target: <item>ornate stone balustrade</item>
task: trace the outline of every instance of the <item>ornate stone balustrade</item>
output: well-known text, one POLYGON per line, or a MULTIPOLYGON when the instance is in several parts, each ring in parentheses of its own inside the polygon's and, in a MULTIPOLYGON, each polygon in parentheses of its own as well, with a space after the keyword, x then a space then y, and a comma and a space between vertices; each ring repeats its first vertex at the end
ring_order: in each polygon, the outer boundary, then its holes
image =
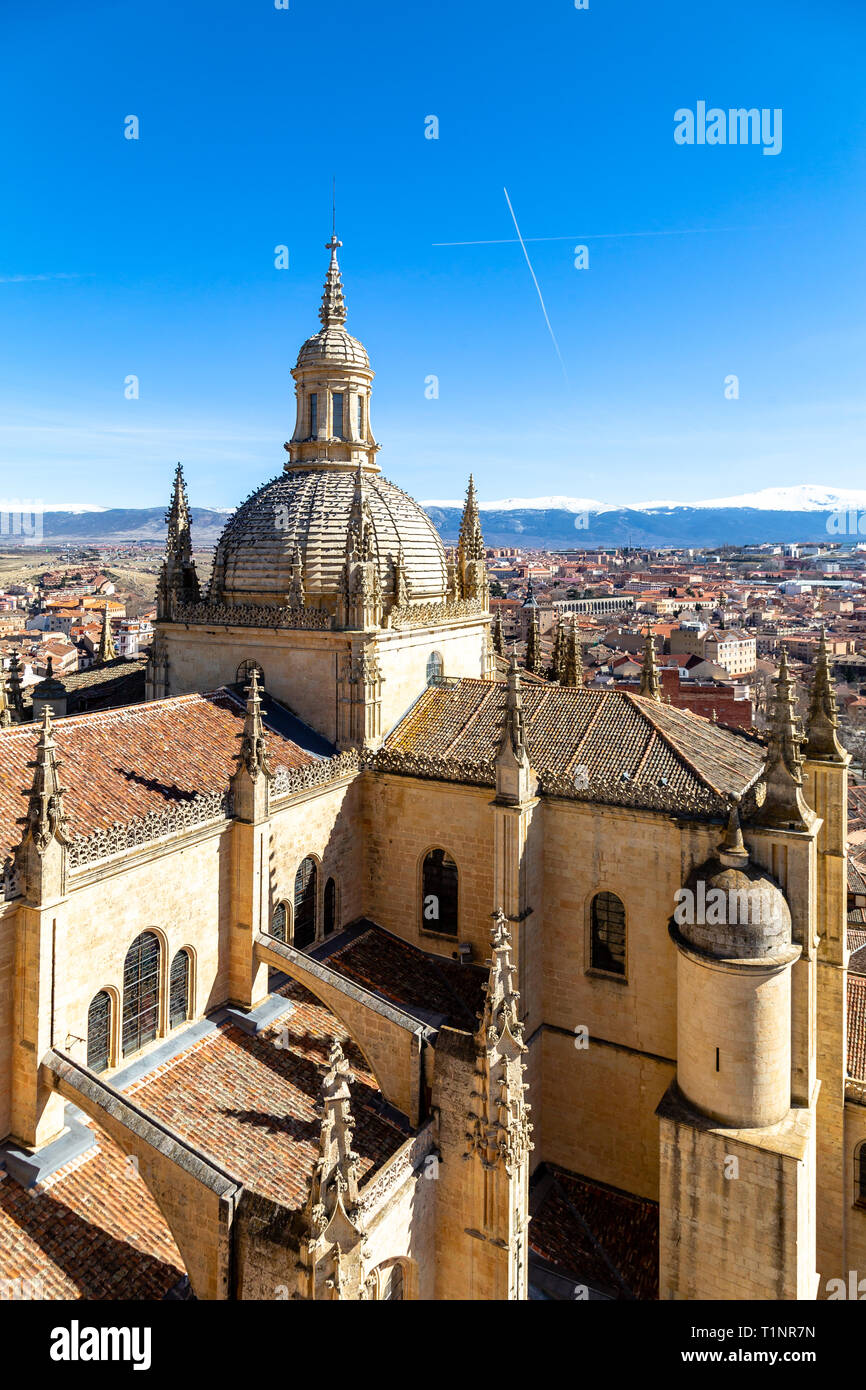
POLYGON ((361 758, 358 750, 350 750, 332 758, 327 759, 295 769, 290 769, 283 766, 276 767, 271 787, 271 798, 284 797, 334 781, 358 771, 361 765, 361 758))
POLYGON ((125 824, 118 823, 88 836, 74 836, 68 851, 70 868, 81 868, 138 846, 146 844, 187 829, 230 818, 232 814, 232 799, 229 790, 197 796, 164 811, 153 811, 143 817, 125 824))
POLYGON ((427 1125, 412 1141, 405 1144, 388 1164, 376 1174, 360 1192, 360 1206, 367 1226, 379 1210, 411 1175, 422 1168, 424 1177, 437 1178, 438 1159, 432 1155, 434 1144, 432 1123, 427 1125))
POLYGON ((846 1099, 860 1105, 866 1106, 866 1081, 850 1079, 846 1081, 845 1094, 846 1099))
POLYGON ((463 618, 476 616, 486 613, 486 608, 480 599, 463 599, 449 602, 426 602, 418 604, 407 604, 392 608, 389 615, 389 624, 392 629, 403 629, 447 625, 463 618))
POLYGON ((19 896, 21 890, 20 874, 13 859, 10 855, 0 867, 0 885, 2 889, 0 896, 4 900, 9 900, 19 896))
POLYGON ((560 772, 544 772, 539 777, 540 790, 547 795, 574 799, 603 804, 630 806, 687 815, 724 815, 728 808, 725 799, 711 791, 685 790, 662 785, 623 779, 615 775, 602 778, 588 775, 583 780, 577 775, 579 768, 574 775, 560 772))
POLYGON ((476 763, 386 749, 382 749, 365 757, 364 765, 372 771, 394 773, 429 779, 469 783, 474 785, 495 786, 495 768, 492 760, 476 763))
POLYGON ((171 621, 193 625, 210 625, 256 627, 263 628, 330 631, 333 626, 332 616, 324 610, 303 607, 211 604, 207 601, 193 604, 177 603, 172 608, 171 621))

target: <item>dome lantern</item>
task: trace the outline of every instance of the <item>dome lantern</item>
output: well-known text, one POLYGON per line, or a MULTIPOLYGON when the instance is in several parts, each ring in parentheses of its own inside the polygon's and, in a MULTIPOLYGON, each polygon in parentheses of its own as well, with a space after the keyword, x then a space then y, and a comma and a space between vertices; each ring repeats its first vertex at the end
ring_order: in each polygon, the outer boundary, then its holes
POLYGON ((379 472, 375 457, 379 447, 373 436, 370 421, 371 384, 374 375, 364 346, 345 329, 346 307, 337 252, 342 243, 334 234, 326 245, 330 258, 319 314, 322 327, 302 345, 292 374, 296 384, 296 425, 291 441, 284 446, 290 457, 283 467, 288 474, 300 469, 356 469, 359 465, 369 472, 379 472))

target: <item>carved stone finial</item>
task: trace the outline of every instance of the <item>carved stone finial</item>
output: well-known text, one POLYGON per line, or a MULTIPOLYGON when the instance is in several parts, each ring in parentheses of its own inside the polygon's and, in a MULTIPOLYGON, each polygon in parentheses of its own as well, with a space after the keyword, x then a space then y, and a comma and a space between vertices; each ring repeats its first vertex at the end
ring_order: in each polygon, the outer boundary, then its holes
POLYGON ((525 669, 532 674, 541 675, 542 663, 541 643, 537 608, 533 608, 527 634, 526 650, 524 661, 525 669))
POLYGON ((643 660, 641 672, 639 693, 658 702, 661 702, 661 686, 655 651, 652 629, 648 626, 646 632, 643 660))
POLYGON ((173 603, 198 603, 201 596, 197 573, 192 556, 191 524, 188 500, 182 466, 178 463, 176 469, 171 503, 166 514, 167 532, 165 552, 157 587, 158 617, 170 619, 173 603))
POLYGON ((0 728, 8 727, 11 723, 11 713, 7 696, 6 683, 5 675, 0 664, 0 728))
POLYGON ((266 740, 261 717, 261 704, 258 680, 258 669, 253 665, 247 690, 246 710, 237 763, 238 771, 244 769, 255 782, 261 774, 267 781, 271 781, 274 775, 268 760, 266 740))
POLYGON ((810 695, 807 719, 807 739, 804 752, 807 758, 840 763, 845 761, 846 754, 838 739, 838 720, 834 685, 831 673, 826 640, 826 630, 822 628, 810 695))
POLYGON ((568 637, 565 646, 564 668, 561 683, 565 686, 583 687, 583 668, 582 649, 577 630, 576 619, 573 619, 570 625, 568 637))
POLYGON ((343 245, 334 233, 325 248, 332 252, 324 286, 322 303, 319 313, 320 320, 324 327, 340 326, 346 322, 346 308, 342 284, 341 273, 337 257, 337 250, 343 245))
POLYGON ((717 856, 721 863, 727 867, 742 868, 749 862, 749 854, 743 838, 739 815, 739 796, 732 796, 729 803, 730 807, 724 835, 717 852, 717 856))
POLYGON ((504 642, 501 612, 498 608, 492 620, 492 639, 493 649, 496 654, 500 656, 504 656, 504 642))
POLYGON ((22 846, 32 843, 39 855, 43 856, 53 840, 66 847, 69 843, 68 828, 63 802, 65 790, 60 783, 59 770, 62 764, 57 755, 50 706, 46 704, 43 708, 43 716, 35 761, 31 765, 35 770, 27 808, 22 846))
POLYGON ((21 669, 19 653, 16 649, 11 652, 9 679, 9 690, 13 711, 20 723, 23 718, 24 711, 23 692, 21 682, 21 669))
POLYGON ((97 656, 97 660, 100 664, 116 659, 117 653, 112 634, 108 603, 106 602, 103 612, 103 619, 97 656))
POLYGON ((811 827, 815 816, 804 800, 802 789, 802 755, 800 749, 804 740, 795 711, 793 682, 789 674, 786 649, 783 645, 775 686, 769 736, 762 779, 765 789, 765 795, 755 814, 755 823, 782 828, 804 829, 811 827))
POLYGON ((510 924, 503 911, 499 909, 492 914, 491 953, 484 1005, 475 1037, 477 1062, 474 1107, 468 1117, 472 1124, 467 1134, 469 1154, 477 1154, 485 1168, 495 1169, 503 1164, 508 1173, 514 1173, 526 1159, 532 1147, 525 1092, 523 1054, 527 1051, 519 1011, 519 994, 515 987, 510 924))
POLYGON ((363 1250, 366 1239, 358 1191, 359 1156, 352 1147, 354 1124, 351 1108, 351 1085, 355 1080, 339 1040, 334 1036, 329 1050, 328 1067, 322 1082, 319 1154, 313 1171, 305 1212, 308 1235, 307 1261, 309 1265, 313 1295, 317 1286, 328 1287, 331 1297, 362 1298, 364 1286, 363 1250))
POLYGON ((485 550, 473 476, 470 474, 458 541, 456 570, 458 597, 464 599, 482 599, 486 607, 488 591, 485 550))

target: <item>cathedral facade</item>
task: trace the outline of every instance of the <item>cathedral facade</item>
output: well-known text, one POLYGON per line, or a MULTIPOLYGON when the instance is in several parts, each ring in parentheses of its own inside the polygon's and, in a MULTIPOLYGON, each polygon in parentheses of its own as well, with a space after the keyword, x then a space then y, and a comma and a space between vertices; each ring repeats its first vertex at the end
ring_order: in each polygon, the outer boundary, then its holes
POLYGON ((847 755, 839 744, 826 652, 819 657, 806 730, 801 732, 783 659, 767 742, 664 704, 648 643, 640 694, 583 688, 573 653, 567 682, 530 681, 494 659, 480 518, 471 481, 456 554, 449 556, 421 507, 380 475, 371 419, 371 369, 365 349, 349 332, 334 238, 317 333, 302 346, 294 372, 298 414, 282 475, 257 490, 228 521, 206 586, 195 571, 184 477, 176 475, 145 705, 55 719, 0 729, 3 880, 0 945, 0 1276, 25 1280, 43 1296, 353 1299, 521 1300, 530 1297, 811 1300, 866 1263, 866 1079, 850 1041, 846 925, 847 755), (86 1232, 93 1267, 64 1244, 86 1232))

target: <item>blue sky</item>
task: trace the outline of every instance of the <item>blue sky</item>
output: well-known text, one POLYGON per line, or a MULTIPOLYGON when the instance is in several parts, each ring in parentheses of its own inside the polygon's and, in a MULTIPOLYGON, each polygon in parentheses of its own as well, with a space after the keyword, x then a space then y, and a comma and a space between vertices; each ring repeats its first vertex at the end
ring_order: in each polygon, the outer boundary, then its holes
POLYGON ((231 506, 281 468, 294 417, 290 371, 301 341, 316 328, 335 173, 349 327, 367 346, 376 372, 373 419, 384 473, 421 499, 461 497, 471 468, 483 499, 560 494, 619 502, 664 498, 691 500, 808 481, 862 487, 866 332, 863 222, 866 12, 860 0, 730 0, 724 5, 683 5, 682 0, 595 0, 582 12, 569 0, 395 3, 390 0, 291 0, 288 12, 266 0, 118 3, 5 0, 0 18, 0 194, 0 494, 116 506, 157 505, 167 498, 175 460, 183 460, 194 504, 231 506), (673 140, 675 110, 709 104, 783 109, 783 148, 775 157, 754 146, 679 147, 673 140), (507 186, 565 366, 560 364, 502 192, 507 186), (290 269, 274 269, 274 246, 290 246, 290 269), (140 117, 140 140, 123 138, 126 115, 140 117), (574 269, 576 244, 589 246, 589 269, 574 269), (439 140, 424 139, 425 116, 439 117, 439 140), (739 376, 740 399, 724 399, 727 375, 739 376), (140 399, 124 399, 124 379, 139 377, 140 399), (439 376, 439 399, 425 399, 425 377, 439 376))

